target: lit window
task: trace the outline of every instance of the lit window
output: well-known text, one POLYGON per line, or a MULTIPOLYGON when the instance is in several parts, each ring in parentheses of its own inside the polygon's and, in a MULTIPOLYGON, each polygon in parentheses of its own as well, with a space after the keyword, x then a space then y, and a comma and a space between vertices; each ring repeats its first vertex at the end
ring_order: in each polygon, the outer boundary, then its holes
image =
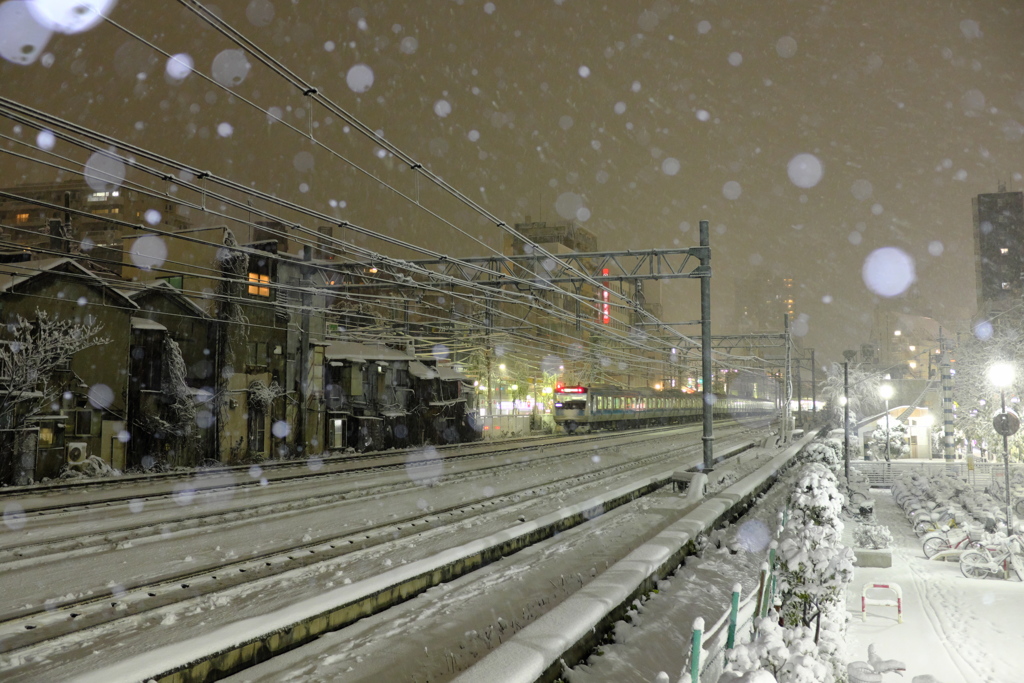
POLYGON ((20 212, 22 213, 17 213, 15 218, 17 223, 25 223, 29 221, 30 215, 28 212, 20 212))
POLYGON ((248 289, 248 294, 266 297, 270 297, 270 287, 269 289, 270 276, 268 275, 252 272, 248 273, 248 280, 249 284, 248 289))
POLYGON ((910 352, 916 351, 916 347, 915 345, 911 345, 908 347, 910 352))
POLYGON ((1001 288, 1004 290, 1009 290, 1010 288, 1010 283, 1008 282, 1005 282, 1001 283, 1001 288))
POLYGON ((1000 248, 1000 253, 1006 255, 1004 254, 1008 254, 1009 250, 1010 249, 1003 247, 1005 248, 1000 248))
POLYGON ((895 335, 893 336, 901 336, 901 334, 902 334, 900 330, 895 330, 893 334, 895 335))

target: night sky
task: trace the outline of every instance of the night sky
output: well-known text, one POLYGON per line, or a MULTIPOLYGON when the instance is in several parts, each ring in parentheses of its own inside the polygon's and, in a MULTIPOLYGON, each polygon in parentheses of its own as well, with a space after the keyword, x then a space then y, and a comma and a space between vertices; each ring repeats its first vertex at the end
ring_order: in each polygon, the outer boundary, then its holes
MULTIPOLYGON (((252 0, 216 4, 226 21, 325 95, 505 222, 574 218, 598 237, 601 251, 695 246, 699 219, 712 225, 715 334, 729 333, 736 300, 744 299, 733 283, 759 266, 797 282, 795 330, 824 362, 869 339, 872 311, 883 300, 863 279, 864 262, 877 248, 898 247, 917 273, 914 285, 899 284, 902 266, 887 266, 887 281, 901 311, 934 316, 945 325, 965 324, 975 311, 971 197, 1024 185, 1024 6, 1017 0, 930 2, 764 0, 616 2, 573 0, 355 2, 296 0, 252 0)), ((188 54, 198 72, 174 79, 165 56, 104 21, 80 34, 54 33, 25 66, 0 60, 0 95, 390 236, 457 256, 486 255, 484 244, 500 250, 501 231, 424 181, 321 108, 313 107, 313 145, 308 98, 255 60, 232 62, 234 45, 179 3, 121 0, 108 13, 113 21, 171 54, 188 54), (370 173, 483 242, 468 239, 366 175, 370 173), (199 75, 230 82, 234 97, 199 75), (241 97, 297 127, 297 133, 241 97)), ((664 283, 665 321, 695 319, 700 292, 695 280, 664 283)), ((0 186, 55 180, 55 170, 0 154, 0 186)), ((22 0, 0 2, 0 51, 7 56, 25 36, 12 37, 22 0)), ((38 133, 4 121, 0 133, 32 142, 38 133)), ((344 236, 368 248, 413 258, 367 238, 344 236)), ((53 150, 83 163, 86 157, 59 141, 53 150)), ((198 224, 223 221, 191 215, 198 224)))

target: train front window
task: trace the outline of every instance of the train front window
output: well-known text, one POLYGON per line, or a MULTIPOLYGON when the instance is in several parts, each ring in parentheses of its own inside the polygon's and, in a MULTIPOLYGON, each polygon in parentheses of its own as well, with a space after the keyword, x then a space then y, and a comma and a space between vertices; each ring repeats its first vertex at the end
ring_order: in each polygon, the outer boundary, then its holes
POLYGON ((586 406, 586 400, 574 399, 572 400, 567 400, 563 401, 561 407, 565 410, 585 410, 586 406))

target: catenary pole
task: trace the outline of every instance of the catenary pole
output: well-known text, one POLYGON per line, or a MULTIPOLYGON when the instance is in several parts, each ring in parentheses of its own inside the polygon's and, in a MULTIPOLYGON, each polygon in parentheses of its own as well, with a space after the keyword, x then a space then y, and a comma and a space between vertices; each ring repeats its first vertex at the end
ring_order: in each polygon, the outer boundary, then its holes
POLYGON ((713 443, 713 407, 715 399, 712 389, 712 371, 711 352, 712 348, 711 331, 711 256, 709 222, 701 219, 699 227, 701 254, 700 259, 701 275, 700 280, 701 302, 701 332, 703 397, 703 464, 705 470, 710 471, 714 466, 713 443))

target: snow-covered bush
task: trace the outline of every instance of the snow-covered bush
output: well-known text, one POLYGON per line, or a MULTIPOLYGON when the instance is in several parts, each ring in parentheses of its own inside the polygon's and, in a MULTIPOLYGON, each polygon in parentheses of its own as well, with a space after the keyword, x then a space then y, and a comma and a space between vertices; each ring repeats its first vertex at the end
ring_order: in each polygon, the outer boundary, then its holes
POLYGON ((854 539, 857 547, 868 549, 882 549, 891 547, 893 539, 890 531, 887 526, 881 525, 868 524, 859 526, 854 532, 854 539))
POLYGON ((869 443, 869 449, 876 459, 895 459, 907 457, 910 453, 910 448, 907 430, 907 426, 899 420, 890 417, 888 421, 889 432, 887 436, 885 420, 881 420, 871 436, 869 443), (885 443, 888 435, 888 449, 885 443))
POLYGON ((779 541, 776 571, 779 592, 776 598, 779 611, 757 621, 754 636, 731 651, 727 658, 726 672, 737 680, 735 676, 762 669, 771 673, 779 683, 843 683, 846 679, 847 654, 845 647, 846 619, 845 590, 853 575, 853 552, 841 543, 842 523, 840 519, 844 498, 838 489, 836 476, 822 463, 811 463, 804 466, 796 476, 789 500, 789 518, 779 541))
POLYGON ((805 447, 801 454, 802 458, 807 462, 823 464, 836 474, 842 466, 844 462, 841 444, 834 440, 828 439, 819 439, 812 442, 805 447))
POLYGON ((739 644, 727 654, 726 667, 718 683, 733 683, 765 680, 780 683, 838 683, 844 679, 836 677, 833 666, 827 655, 822 657, 821 649, 814 643, 814 630, 804 627, 784 628, 778 624, 777 615, 771 614, 767 617, 757 620, 755 634, 748 642, 739 644), (756 677, 755 672, 768 672, 773 678, 756 677))

